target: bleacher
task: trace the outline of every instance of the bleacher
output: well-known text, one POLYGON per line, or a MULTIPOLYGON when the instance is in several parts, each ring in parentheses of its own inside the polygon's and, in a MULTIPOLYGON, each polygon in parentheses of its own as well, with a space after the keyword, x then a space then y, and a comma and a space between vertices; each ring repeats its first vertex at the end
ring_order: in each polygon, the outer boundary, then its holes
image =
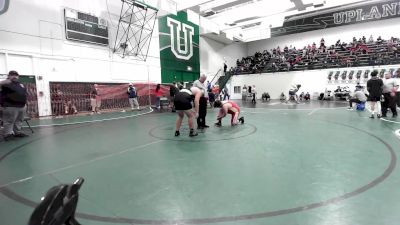
POLYGON ((319 48, 314 44, 302 49, 291 48, 285 47, 282 52, 279 47, 272 50, 272 52, 266 50, 262 52, 257 52, 254 56, 243 57, 242 60, 237 59, 237 66, 229 71, 235 75, 242 74, 269 73, 287 71, 297 71, 321 69, 351 67, 385 65, 396 64, 400 63, 399 54, 400 52, 398 38, 392 38, 386 42, 385 40, 369 42, 353 39, 353 42, 348 43, 337 43, 328 47, 323 44, 319 48))

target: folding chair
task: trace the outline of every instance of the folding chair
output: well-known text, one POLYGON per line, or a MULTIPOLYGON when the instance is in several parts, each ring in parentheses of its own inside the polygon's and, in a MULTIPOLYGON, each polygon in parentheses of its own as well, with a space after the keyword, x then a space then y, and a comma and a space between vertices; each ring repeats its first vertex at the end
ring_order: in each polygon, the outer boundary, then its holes
POLYGON ((24 117, 24 120, 25 122, 28 126, 31 132, 34 133, 34 132, 30 125, 28 121, 32 120, 31 119, 30 117, 24 117))

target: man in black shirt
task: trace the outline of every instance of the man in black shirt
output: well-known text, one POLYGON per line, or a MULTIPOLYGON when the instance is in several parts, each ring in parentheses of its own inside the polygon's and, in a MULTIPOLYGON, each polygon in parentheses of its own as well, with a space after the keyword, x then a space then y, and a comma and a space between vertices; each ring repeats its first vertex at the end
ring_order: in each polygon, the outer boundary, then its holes
POLYGON ((179 90, 175 82, 173 82, 173 83, 170 87, 170 95, 171 101, 170 99, 171 105, 172 112, 173 112, 177 111, 175 109, 174 100, 175 96, 179 91, 179 90))
POLYGON ((226 63, 224 63, 224 75, 226 75, 227 69, 228 67, 226 63))
POLYGON ((369 93, 368 99, 367 100, 371 106, 371 110, 372 114, 370 118, 374 119, 375 110, 377 113, 377 117, 379 118, 382 116, 380 115, 381 109, 381 104, 380 100, 382 95, 383 83, 383 82, 378 76, 377 78, 378 72, 379 71, 375 70, 371 73, 371 78, 367 83, 367 89, 369 93))
POLYGON ((27 94, 26 89, 23 84, 18 81, 20 75, 15 71, 10 71, 6 80, 0 82, 1 90, 1 101, 3 108, 3 121, 4 131, 3 133, 5 141, 9 141, 15 137, 19 138, 29 136, 21 132, 23 119, 24 119, 25 107, 27 100, 27 94))

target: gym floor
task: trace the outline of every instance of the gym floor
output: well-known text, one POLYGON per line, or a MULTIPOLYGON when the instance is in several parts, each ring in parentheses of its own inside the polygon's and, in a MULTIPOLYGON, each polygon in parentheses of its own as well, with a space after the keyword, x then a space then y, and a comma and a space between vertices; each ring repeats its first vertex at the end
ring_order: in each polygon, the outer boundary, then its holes
MULTIPOLYGON (((172 225, 179 224, 266 225, 319 225, 323 224, 396 225, 400 219, 400 170, 397 166, 400 142, 395 133, 400 127, 400 119, 374 120, 368 118, 369 112, 347 111, 347 102, 314 102, 297 104, 276 102, 264 103, 258 102, 255 106, 249 103, 242 104, 242 114, 245 118, 245 124, 231 128, 228 117, 223 120, 223 127, 211 127, 193 138, 188 137, 189 130, 185 122, 180 137, 173 137, 176 115, 170 112, 160 113, 147 110, 137 112, 115 113, 65 119, 32 121, 35 133, 25 139, 0 143, 0 225, 25 225, 35 205, 49 188, 60 183, 72 183, 78 176, 86 179, 81 189, 78 207, 78 221, 85 225, 138 224, 159 224, 172 225)), ((214 124, 217 110, 209 109, 207 119, 209 125, 214 124)))

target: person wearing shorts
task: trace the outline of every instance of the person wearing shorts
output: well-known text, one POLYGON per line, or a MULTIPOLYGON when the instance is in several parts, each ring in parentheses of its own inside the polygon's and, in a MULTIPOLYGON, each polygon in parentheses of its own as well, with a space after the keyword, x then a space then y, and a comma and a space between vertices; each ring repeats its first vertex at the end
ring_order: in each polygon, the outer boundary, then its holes
POLYGON ((381 109, 381 103, 380 101, 382 96, 383 86, 384 85, 382 80, 378 77, 377 78, 378 72, 379 71, 375 70, 371 73, 371 79, 367 81, 367 89, 369 93, 367 100, 369 102, 370 108, 372 114, 371 114, 370 118, 374 119, 374 114, 377 113, 377 117, 379 118, 382 116, 380 115, 381 109))
POLYGON ((186 89, 182 89, 175 95, 174 100, 174 105, 178 116, 176 122, 176 127, 175 136, 180 136, 180 130, 185 114, 188 118, 188 120, 190 131, 189 136, 192 137, 199 135, 195 129, 193 120, 198 117, 199 107, 199 102, 200 98, 203 94, 199 88, 193 87, 190 90, 186 89), (193 110, 193 101, 195 106, 195 110, 193 110))
POLYGON ((214 107, 217 108, 221 108, 217 117, 217 121, 219 121, 214 125, 219 126, 223 125, 222 124, 222 120, 227 114, 231 114, 231 125, 234 126, 241 122, 242 125, 244 122, 244 117, 240 117, 239 119, 240 113, 240 108, 235 102, 231 101, 222 101, 218 100, 214 103, 214 107))
POLYGON ((297 95, 297 93, 301 86, 300 84, 296 85, 292 85, 291 89, 289 91, 289 97, 287 101, 286 99, 286 103, 288 103, 292 98, 297 102, 295 103, 299 103, 299 99, 297 95))

